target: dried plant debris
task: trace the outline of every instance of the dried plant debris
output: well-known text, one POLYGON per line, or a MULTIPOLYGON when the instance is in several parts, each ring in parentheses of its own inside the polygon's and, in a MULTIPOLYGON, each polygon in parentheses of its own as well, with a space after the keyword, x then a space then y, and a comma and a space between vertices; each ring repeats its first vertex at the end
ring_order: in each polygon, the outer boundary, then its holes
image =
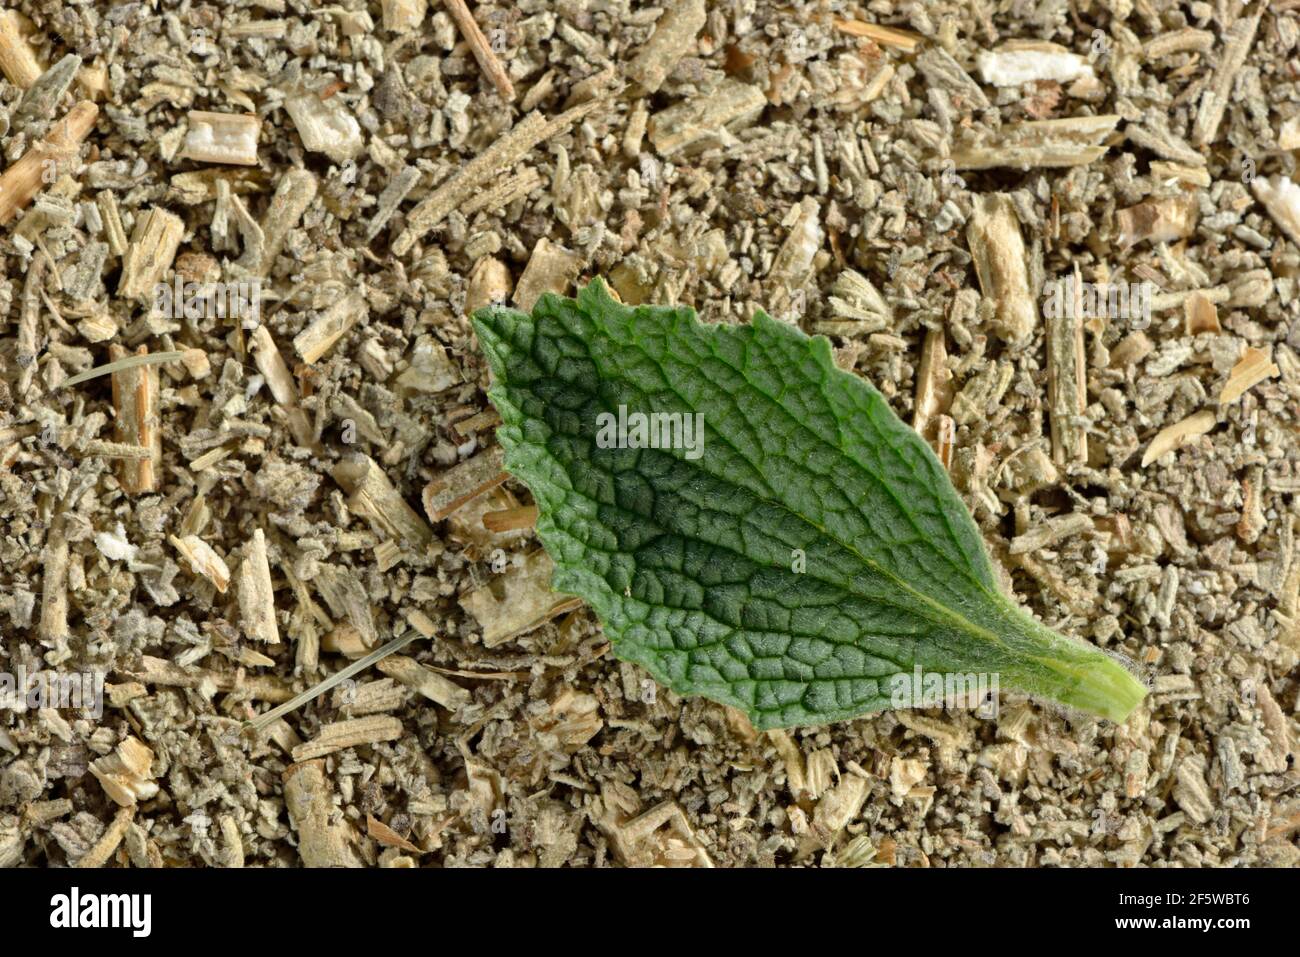
POLYGON ((1031 121, 1008 125, 995 134, 989 134, 959 141, 952 154, 952 161, 959 170, 979 170, 1000 167, 1010 167, 1026 171, 1035 167, 1071 167, 1091 164, 1106 153, 1105 138, 1114 131, 1121 117, 1116 114, 1031 121))
POLYGON ((47 136, 29 147, 19 159, 10 163, 0 177, 0 224, 8 223, 20 211, 27 207, 36 195, 48 186, 59 182, 64 170, 70 166, 81 145, 93 127, 98 116, 98 109, 93 102, 83 101, 74 106, 51 130, 47 136))
POLYGON ((993 329, 1011 345, 1023 344, 1033 332, 1038 320, 1038 304, 1030 292, 1027 254, 1013 203, 1004 194, 987 194, 977 199, 967 226, 968 243, 977 278, 985 297, 995 305, 993 329))
POLYGON ((253 166, 258 165, 257 144, 261 121, 255 114, 225 114, 191 110, 188 116, 188 128, 181 157, 201 162, 253 166))
POLYGON ((128 3, 6 0, 0 25, 0 865, 108 866, 991 866, 1293 866, 1300 864, 1296 756, 1300 652, 1300 242, 1299 16, 1294 2, 1083 4, 894 3, 395 0, 128 3), (1004 588, 1045 624, 1141 664, 1151 692, 1124 725, 1100 724, 1002 692, 996 716, 952 708, 902 709, 818 728, 758 733, 738 711, 674 694, 613 654, 591 611, 552 592, 530 493, 503 472, 486 364, 467 317, 489 304, 530 309, 546 291, 570 295, 598 275, 628 304, 690 304, 707 323, 747 323, 757 307, 831 342, 834 365, 863 377, 928 441, 979 525, 1004 588), (351 674, 342 670, 413 634, 408 644, 351 674))
POLYGON ((1093 68, 1085 57, 1071 52, 1057 43, 1012 40, 991 51, 982 51, 975 59, 983 82, 999 87, 1043 81, 1059 83, 1094 76, 1093 68))

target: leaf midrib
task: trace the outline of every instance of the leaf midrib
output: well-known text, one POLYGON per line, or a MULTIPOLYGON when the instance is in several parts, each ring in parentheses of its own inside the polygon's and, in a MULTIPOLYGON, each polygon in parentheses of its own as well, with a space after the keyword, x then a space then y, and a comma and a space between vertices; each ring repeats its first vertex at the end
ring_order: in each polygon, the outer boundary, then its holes
MULTIPOLYGON (((698 542, 730 553, 752 563, 758 567, 787 573, 784 565, 767 564, 756 561, 753 557, 724 544, 709 541, 664 527, 653 519, 614 503, 602 502, 572 487, 564 492, 580 497, 598 508, 609 508, 651 525, 657 533, 654 539, 671 536, 698 542)), ((844 584, 809 573, 810 578, 852 597, 870 603, 877 603, 934 623, 938 622, 918 614, 915 607, 896 603, 886 598, 862 593, 844 584)), ((699 613, 729 632, 760 631, 771 629, 755 629, 722 621, 703 608, 691 608, 662 604, 666 608, 687 613, 699 613)), ((790 632, 791 637, 819 640, 833 645, 846 644, 857 644, 852 642, 839 642, 824 635, 790 632)), ((582 547, 609 555, 622 554, 633 556, 635 553, 622 551, 616 552, 584 541, 582 547)), ((904 663, 872 648, 868 653, 881 658, 901 668, 906 667, 904 663)), ((901 641, 903 636, 875 634, 880 639, 886 641, 901 641)), ((755 527, 750 516, 743 516, 741 520, 755 527)), ((556 529, 570 537, 574 537, 572 532, 566 529, 556 529)), ((850 549, 845 550, 852 557, 861 557, 850 549)), ((637 598, 642 604, 651 605, 656 604, 646 600, 637 598)), ((548 515, 547 520, 554 526, 554 519, 548 515)), ((804 520, 806 524, 818 529, 815 524, 804 520)), ((538 476, 540 483, 551 484, 538 476)), ((874 634, 868 629, 863 628, 869 634, 874 634)), ((607 581, 603 575, 599 575, 601 579, 607 581)), ((610 594, 616 594, 611 587, 610 594)), ((555 456, 548 451, 553 460, 555 456)))
MULTIPOLYGON (((781 499, 775 498, 769 502, 809 525, 857 557, 860 561, 934 609, 958 627, 1005 649, 1007 644, 993 632, 973 622, 956 612, 945 604, 916 589, 890 570, 864 555, 853 545, 845 542, 821 524, 795 511, 781 499)), ((786 415, 799 429, 812 436, 815 441, 848 459, 891 497, 918 536, 924 535, 909 510, 904 507, 892 488, 863 463, 840 447, 832 445, 787 410, 771 395, 754 382, 744 368, 738 369, 719 354, 716 345, 717 335, 695 317, 684 316, 673 310, 674 319, 698 326, 708 344, 713 357, 741 375, 750 387, 786 415)), ((664 375, 668 390, 693 412, 699 411, 669 380, 664 364, 647 350, 634 333, 629 344, 656 365, 664 375)), ((983 583, 962 568, 949 556, 940 552, 946 564, 976 587, 981 596, 997 607, 1001 599, 986 588, 983 583)), ((763 469, 732 442, 729 437, 713 428, 713 432, 760 476, 765 474, 763 469)), ((616 342, 603 318, 594 314, 588 316, 600 327, 602 334, 616 342)), ((581 343, 594 363, 598 362, 585 339, 575 336, 581 343)), ((824 378, 815 384, 825 398, 824 378)), ((747 341, 743 345, 747 354, 752 343, 747 341)), ((764 479, 764 484, 775 497, 775 492, 764 479)), ((714 478, 724 478, 710 472, 714 478)), ((941 512, 947 525, 947 515, 941 512)), ((960 545, 954 537, 954 543, 960 545)), ((685 460, 675 455, 681 461, 685 460)))

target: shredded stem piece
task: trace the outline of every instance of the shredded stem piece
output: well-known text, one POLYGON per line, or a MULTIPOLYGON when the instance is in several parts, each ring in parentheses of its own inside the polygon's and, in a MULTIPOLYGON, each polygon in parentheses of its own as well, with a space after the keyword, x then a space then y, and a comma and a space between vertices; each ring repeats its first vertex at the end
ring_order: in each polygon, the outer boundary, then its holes
POLYGON ((244 727, 260 732, 280 718, 315 699, 349 678, 403 648, 421 634, 414 628, 392 640, 298 695, 255 719, 244 723, 244 727))
POLYGON ((76 385, 94 378, 146 365, 166 363, 182 359, 187 352, 181 350, 139 355, 132 355, 91 369, 68 378, 55 387, 55 390, 76 385))

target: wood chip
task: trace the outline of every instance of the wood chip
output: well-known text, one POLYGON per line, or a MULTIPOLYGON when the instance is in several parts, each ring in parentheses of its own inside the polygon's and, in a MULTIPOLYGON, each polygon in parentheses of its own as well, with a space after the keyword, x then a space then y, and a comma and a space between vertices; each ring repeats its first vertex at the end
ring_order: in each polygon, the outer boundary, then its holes
POLYGON ((54 516, 42 555, 43 576, 41 613, 38 625, 38 634, 42 640, 60 648, 66 648, 69 635, 68 620, 68 588, 69 546, 64 513, 58 512, 54 516))
POLYGON ((407 688, 391 678, 384 678, 365 682, 359 685, 349 684, 335 690, 334 699, 341 713, 350 718, 380 714, 397 710, 405 706, 410 696, 407 688))
POLYGON ((1190 294, 1184 302, 1184 331, 1186 335, 1193 336, 1206 332, 1217 334, 1222 331, 1214 302, 1200 291, 1190 294))
POLYGON ((372 814, 367 814, 367 835, 382 845, 399 848, 414 854, 422 853, 421 849, 404 838, 390 827, 377 819, 372 814))
MULTIPOLYGON (((66 116, 39 142, 30 148, 0 176, 0 225, 6 224, 46 186, 54 183, 71 169, 77 158, 80 145, 94 126, 98 115, 98 108, 91 101, 82 101, 72 108, 66 116)), ((0 18, 0 23, 8 22, 8 18, 0 18)))
POLYGON ((984 82, 996 86, 1017 86, 1022 84, 1043 81, 1062 83, 1094 75, 1092 67, 1086 59, 1057 44, 1044 41, 1011 40, 992 51, 981 51, 976 58, 976 65, 984 82))
POLYGON ((122 807, 129 807, 155 796, 159 789, 153 774, 154 752, 136 737, 128 737, 119 743, 114 752, 90 763, 89 769, 99 782, 110 799, 122 807))
POLYGON ((1217 803, 1204 777, 1206 768, 1205 758, 1199 754, 1191 754, 1181 760, 1176 773, 1172 794, 1174 800, 1190 820, 1202 825, 1209 821, 1215 810, 1217 803))
POLYGON ((357 157, 364 149, 364 141, 359 123, 338 97, 323 100, 317 93, 309 92, 290 97, 285 100, 284 107, 292 120, 306 150, 323 154, 336 163, 343 164, 357 157))
POLYGON ((1285 773, 1289 766, 1288 760, 1294 751, 1289 722, 1266 683, 1260 681, 1257 692, 1260 713, 1266 736, 1271 746, 1271 766, 1265 769, 1273 773, 1285 773))
MULTIPOLYGON (((1083 333, 1083 311, 1076 300, 1075 308, 1048 312, 1046 322, 1049 401, 1053 461, 1058 465, 1086 464, 1088 456, 1087 430, 1088 422, 1084 415, 1087 401, 1086 390, 1087 375, 1083 333)), ((1076 268, 1075 282, 1069 284, 1070 294, 1077 297, 1082 288, 1076 268)))
POLYGON ((38 367, 38 361, 41 350, 40 337, 40 322, 43 302, 41 296, 49 262, 48 258, 42 255, 34 261, 24 280, 21 300, 16 343, 17 360, 20 370, 18 380, 19 395, 26 396, 32 389, 38 367))
POLYGON ((1300 114, 1283 121, 1280 125, 1278 135, 1278 148, 1285 150, 1294 150, 1300 148, 1300 114))
POLYGON ((488 188, 467 199, 459 209, 462 214, 469 217, 481 212, 498 213, 517 200, 525 198, 541 187, 543 183, 540 172, 535 168, 530 166, 502 178, 488 188))
POLYGON ((835 319, 822 321, 816 325, 816 331, 825 334, 858 335, 868 334, 888 328, 893 322, 893 309, 876 288, 865 276, 850 268, 843 269, 832 286, 828 302, 835 319))
POLYGON ((951 471, 953 454, 956 444, 956 422, 950 415, 940 414, 935 417, 933 448, 945 470, 951 471))
POLYGON ((1285 176, 1275 175, 1266 179, 1259 177, 1252 181, 1251 188, 1257 198, 1284 233, 1294 243, 1300 246, 1300 187, 1285 176))
POLYGON ((129 300, 152 297, 155 285, 161 281, 165 273, 171 268, 185 230, 184 223, 179 217, 160 207, 153 207, 138 218, 122 261, 122 274, 118 288, 118 296, 129 300))
POLYGON ((187 535, 182 538, 170 535, 169 540, 190 566, 194 573, 207 578, 223 595, 227 590, 230 578, 230 572, 225 562, 212 547, 195 535, 187 535))
POLYGON ((825 240, 825 232, 821 223, 821 206, 813 197, 806 197, 792 208, 787 220, 789 228, 786 238, 778 250, 768 274, 769 308, 774 316, 796 322, 806 307, 792 303, 791 295, 813 279, 814 261, 825 240))
POLYGON ((405 166, 391 179, 379 197, 376 206, 376 210, 366 230, 366 241, 371 241, 379 234, 406 197, 419 181, 420 173, 416 167, 405 166))
POLYGON ((428 10, 428 0, 381 0, 382 22, 385 29, 399 34, 412 32, 423 22, 428 10))
POLYGON ((647 93, 656 93, 680 59, 691 51, 708 17, 704 0, 672 0, 659 18, 651 35, 626 68, 626 74, 647 93))
POLYGON ((609 841, 611 851, 619 862, 628 867, 662 866, 711 868, 714 864, 691 827, 689 821, 679 805, 668 800, 632 818, 625 809, 630 803, 639 810, 639 803, 634 796, 629 800, 621 800, 607 788, 596 807, 593 820, 609 841))
POLYGON ((294 691, 281 680, 276 678, 215 671, 191 670, 164 659, 144 655, 141 659, 140 670, 128 673, 143 683, 165 687, 196 688, 210 686, 220 692, 233 693, 242 699, 263 701, 275 704, 289 701, 294 695, 294 691))
POLYGON ((245 856, 242 837, 237 822, 232 814, 221 814, 218 818, 218 828, 226 845, 220 861, 221 866, 234 869, 243 868, 245 861, 245 856))
POLYGON ((1161 430, 1151 442, 1143 456, 1141 464, 1144 468, 1168 452, 1174 451, 1193 439, 1209 432, 1216 425, 1216 417, 1214 411, 1206 409, 1195 413, 1180 421, 1161 430))
POLYGON ((1118 242, 1124 249, 1142 241, 1154 243, 1170 242, 1192 235, 1195 230, 1198 216, 1198 207, 1195 197, 1185 195, 1147 201, 1116 213, 1119 230, 1118 242))
POLYGON ((482 431, 495 428, 501 424, 500 416, 493 408, 475 414, 455 422, 452 427, 460 437, 467 437, 482 431))
POLYGON ((264 277, 268 275, 276 260, 290 231, 296 228, 303 215, 317 195, 318 182, 314 174, 304 169, 292 169, 284 174, 261 221, 262 242, 249 245, 240 259, 240 265, 254 275, 264 277))
POLYGON ((1037 322, 1037 308, 1029 290, 1027 257, 1018 219, 1013 204, 1005 194, 982 194, 976 198, 967 229, 967 240, 982 291, 996 306, 994 331, 1011 344, 1023 344, 1032 334, 1037 322))
POLYGON ((649 121, 648 130, 650 141, 661 156, 668 157, 687 150, 696 151, 713 146, 727 145, 736 142, 733 133, 755 122, 768 104, 767 98, 759 87, 728 78, 713 91, 673 105, 655 114, 649 121))
POLYGON ((1211 85, 1202 95, 1193 125, 1192 142, 1199 147, 1215 141, 1234 84, 1245 63, 1256 34, 1263 11, 1268 4, 1260 3, 1254 14, 1245 16, 1233 23, 1224 34, 1224 46, 1211 85))
POLYGON ((394 255, 404 255, 424 235, 444 220, 447 215, 464 203, 485 183, 504 169, 512 166, 538 144, 564 130, 604 105, 601 100, 593 100, 570 109, 549 121, 541 113, 534 111, 520 121, 508 132, 449 178, 409 213, 405 229, 391 245, 394 255))
POLYGON ((425 521, 405 500, 392 483, 383 469, 372 459, 360 453, 336 466, 331 474, 350 496, 348 506, 367 518, 386 534, 401 541, 418 552, 423 552, 433 542, 433 532, 425 521))
POLYGON ((261 528, 257 528, 245 550, 244 558, 239 567, 238 588, 238 598, 243 629, 248 638, 268 644, 278 644, 280 639, 275 610, 274 593, 266 546, 265 534, 261 528))
POLYGON ((490 256, 484 256, 477 261, 467 280, 466 296, 464 308, 466 315, 473 315, 476 311, 489 305, 504 304, 510 296, 513 288, 513 281, 508 267, 500 260, 490 256))
POLYGON ((1132 123, 1127 124, 1124 134, 1132 143, 1168 160, 1194 167, 1204 167, 1207 157, 1169 130, 1162 119, 1160 123, 1153 123, 1148 126, 1132 123))
POLYGON ((305 867, 362 867, 364 863, 353 847, 354 829, 347 817, 335 814, 332 783, 326 775, 324 760, 311 760, 291 765, 283 771, 284 798, 291 822, 298 836, 298 851, 305 867))
POLYGON ((293 757, 296 762, 311 761, 350 747, 394 740, 402 736, 402 724, 399 718, 387 715, 371 715, 365 717, 339 721, 323 725, 315 738, 294 748, 293 757))
POLYGON ((529 313, 544 292, 563 294, 567 292, 581 270, 583 258, 544 237, 538 239, 528 263, 514 290, 513 301, 516 307, 529 313))
POLYGON ((291 433, 296 443, 302 447, 313 448, 318 445, 317 437, 309 415, 300 407, 298 392, 295 382, 284 360, 269 331, 260 324, 251 334, 251 347, 255 364, 262 374, 273 397, 279 406, 285 410, 291 433))
POLYGON ((883 47, 889 47, 912 53, 924 39, 921 35, 897 28, 882 26, 855 19, 835 19, 832 24, 839 30, 850 35, 869 39, 883 47))
POLYGON ((447 470, 427 484, 423 494, 423 502, 426 513, 431 521, 440 522, 477 496, 503 483, 508 478, 504 470, 503 453, 498 445, 485 450, 447 470))
POLYGON ((581 600, 551 591, 551 578, 555 566, 544 551, 538 550, 525 558, 521 566, 511 568, 488 583, 460 597, 460 604, 473 615, 483 629, 483 645, 488 648, 493 648, 538 627, 551 618, 581 606, 581 600))
POLYGON ((20 31, 17 12, 12 11, 0 11, 0 71, 12 83, 21 90, 26 90, 34 84, 43 72, 33 49, 20 31))
POLYGON ((957 102, 979 109, 984 109, 990 106, 989 100, 980 86, 951 54, 941 46, 930 46, 915 59, 916 68, 930 85, 943 90, 957 102))
POLYGON ((456 711, 470 702, 472 697, 469 691, 442 675, 423 666, 409 656, 392 655, 377 664, 378 670, 395 679, 424 697, 452 711, 456 711))
MULTIPOLYGON (((157 365, 148 364, 112 373, 112 397, 116 413, 114 434, 117 442, 147 450, 148 458, 122 461, 119 466, 120 484, 127 494, 138 495, 156 491, 161 463, 161 427, 159 407, 159 378, 157 365)), ((126 349, 114 343, 109 350, 110 359, 115 361, 127 357, 126 349)), ((147 347, 141 345, 135 355, 148 355, 147 347)))
POLYGON ((341 654, 351 659, 359 658, 372 650, 371 644, 363 633, 353 625, 345 622, 336 626, 320 637, 320 650, 330 653, 341 654))
POLYGON ((1163 182, 1179 182, 1201 187, 1210 187, 1211 179, 1208 171, 1202 166, 1186 166, 1174 163, 1159 161, 1152 161, 1149 167, 1153 177, 1163 182))
POLYGON ((870 783, 862 777, 850 774, 843 777, 840 782, 823 795, 814 809, 808 835, 801 842, 797 855, 805 856, 815 849, 829 847, 839 839, 846 828, 859 814, 870 789, 870 783))
POLYGON ((323 310, 293 341, 295 349, 305 363, 312 364, 318 361, 350 330, 369 315, 369 309, 365 298, 359 291, 352 291, 323 310))
POLYGON ((484 526, 492 532, 502 532, 535 527, 538 516, 538 507, 534 506, 521 506, 504 510, 485 513, 482 519, 484 526))
POLYGON ((1232 369, 1228 379, 1221 391, 1217 401, 1222 405, 1234 402, 1255 385, 1270 378, 1277 377, 1280 373, 1279 367, 1271 361, 1266 351, 1252 347, 1246 349, 1243 357, 1232 369))
POLYGON ((950 408, 955 390, 952 373, 947 364, 946 336, 942 329, 929 329, 926 333, 917 374, 917 386, 914 407, 913 428, 932 445, 936 444, 937 418, 950 408))
POLYGON ((258 165, 257 151, 261 120, 256 114, 230 114, 196 111, 190 111, 188 115, 188 128, 181 157, 200 162, 254 166, 258 165))
POLYGON ((1194 52, 1206 52, 1213 46, 1215 37, 1210 31, 1188 27, 1162 34, 1148 41, 1143 48, 1144 59, 1155 60, 1179 53, 1194 52))
POLYGON ((103 191, 96 196, 96 206, 102 219, 104 237, 113 255, 120 257, 124 255, 128 246, 115 195, 109 191, 103 191))
POLYGON ((1067 167, 1089 164, 1104 155, 1108 147, 1100 143, 1113 132, 1120 119, 1119 114, 1101 115, 1026 122, 1005 126, 993 139, 964 141, 953 151, 951 159, 957 170, 1007 167, 1025 170, 1037 167, 1067 167))
POLYGON ((417 337, 408 360, 409 364, 396 378, 394 383, 398 388, 414 392, 439 393, 462 383, 459 367, 453 362, 440 342, 434 336, 422 335, 417 337))
POLYGON ((507 71, 498 58, 474 18, 465 0, 444 0, 444 5, 460 31, 480 67, 501 96, 509 102, 515 98, 515 91, 507 71))
POLYGON ((108 863, 113 854, 121 843, 135 812, 135 804, 118 809, 113 819, 100 838, 90 850, 75 863, 78 869, 93 869, 101 867, 108 863))
POLYGON ((1063 541, 1093 531, 1093 520, 1087 514, 1072 512, 1065 515, 1050 519, 1036 526, 1027 532, 1014 538, 1010 543, 1009 550, 1011 554, 1017 555, 1051 547, 1063 541))

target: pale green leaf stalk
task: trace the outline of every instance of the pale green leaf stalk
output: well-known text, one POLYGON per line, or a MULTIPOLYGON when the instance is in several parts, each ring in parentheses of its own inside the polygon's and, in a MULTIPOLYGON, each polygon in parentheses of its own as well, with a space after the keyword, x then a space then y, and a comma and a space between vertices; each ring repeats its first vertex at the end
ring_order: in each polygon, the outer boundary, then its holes
POLYGON ((584 598, 597 613, 618 657, 641 665, 665 686, 742 709, 758 729, 828 723, 891 707, 892 679, 912 672, 997 674, 1000 685, 1117 721, 1123 721, 1147 692, 1122 664, 1098 649, 1049 630, 999 592, 979 531, 926 442, 897 418, 871 384, 834 366, 828 340, 811 337, 760 312, 749 325, 703 325, 689 307, 622 306, 597 279, 573 300, 545 294, 530 315, 497 306, 478 311, 473 322, 495 377, 490 396, 504 421, 498 432, 508 470, 530 487, 539 508, 538 535, 555 564, 554 589, 584 598), (702 448, 610 448, 599 431, 622 406, 630 413, 702 414, 702 448))

